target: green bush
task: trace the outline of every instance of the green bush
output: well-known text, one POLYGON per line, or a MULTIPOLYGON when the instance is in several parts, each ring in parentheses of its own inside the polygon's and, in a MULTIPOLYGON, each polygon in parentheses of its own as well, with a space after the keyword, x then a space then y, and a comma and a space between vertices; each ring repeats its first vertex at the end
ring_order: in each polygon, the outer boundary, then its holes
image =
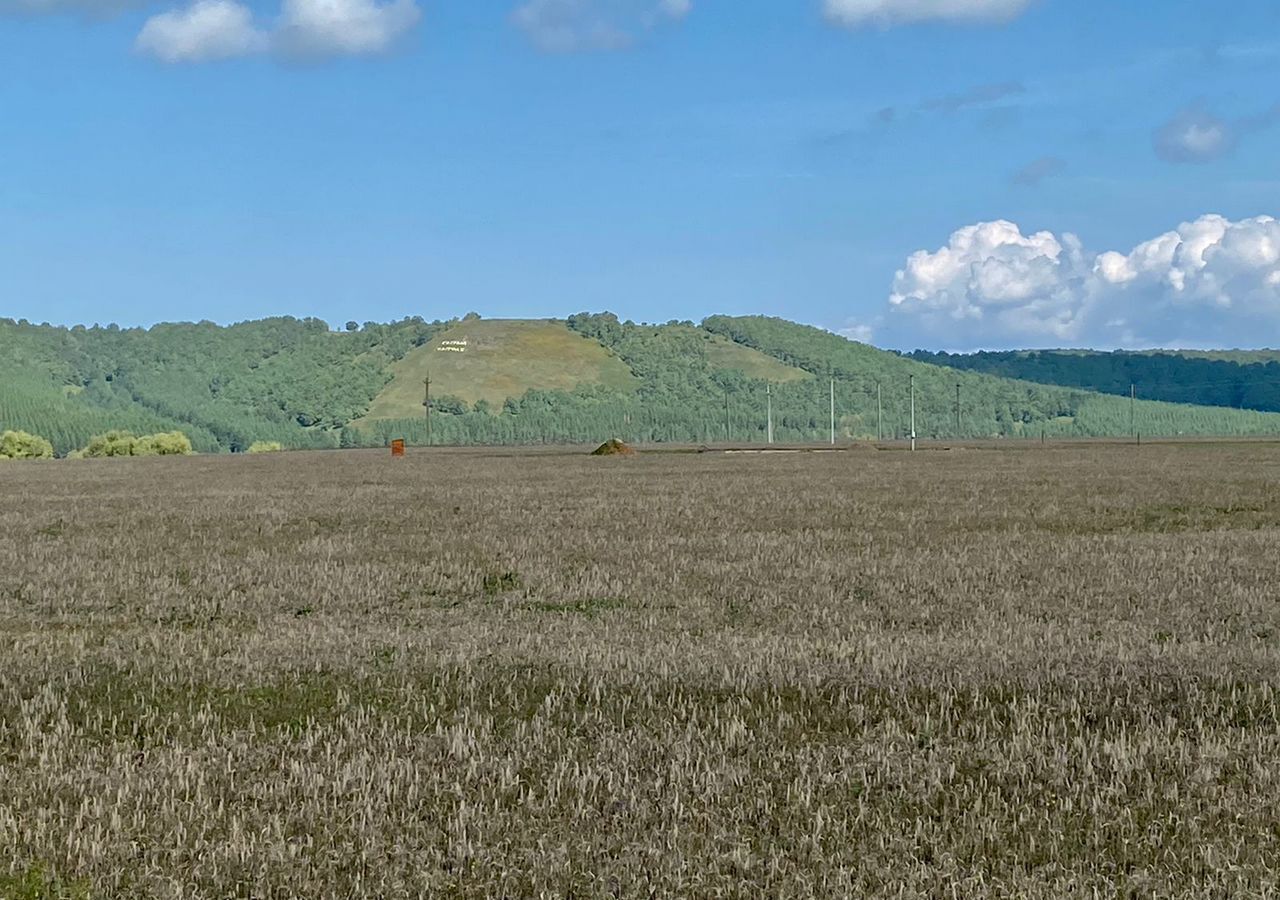
POLYGON ((277 441, 260 441, 253 442, 246 451, 251 454, 278 452, 286 450, 283 444, 277 441))
POLYGON ((192 453, 192 444, 186 435, 178 431, 138 437, 127 431, 113 430, 101 435, 95 436, 83 450, 73 456, 80 458, 102 458, 126 456, 142 456, 187 455, 192 453))
POLYGON ((149 435, 139 438, 135 447, 134 454, 136 456, 190 455, 193 450, 191 442, 185 434, 178 431, 149 435))
POLYGON ((24 431, 5 431, 0 437, 0 459, 45 459, 52 458, 54 454, 52 444, 43 438, 28 433, 24 431))
POLYGON ((103 458, 133 455, 138 438, 130 432, 118 430, 114 430, 93 437, 79 455, 83 458, 103 458))

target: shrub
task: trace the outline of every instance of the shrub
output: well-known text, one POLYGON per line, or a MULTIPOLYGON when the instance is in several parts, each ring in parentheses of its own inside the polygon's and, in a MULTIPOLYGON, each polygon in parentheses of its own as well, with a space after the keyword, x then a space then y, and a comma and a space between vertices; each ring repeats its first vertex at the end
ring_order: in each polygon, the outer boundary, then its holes
POLYGON ((246 451, 251 454, 277 452, 281 452, 285 449, 282 443, 275 441, 254 441, 246 451))
POLYGON ((0 459, 45 459, 52 458, 54 454, 52 444, 43 438, 21 431, 5 431, 0 437, 0 459))
POLYGON ((179 431, 149 435, 139 438, 135 447, 134 455, 139 456, 189 455, 194 451, 190 440, 185 434, 179 431))
POLYGON ((130 432, 118 430, 113 430, 91 438, 81 454, 81 458, 102 458, 134 455, 134 448, 138 438, 130 432))
POLYGON ((450 415, 463 415, 470 411, 468 404, 464 400, 452 395, 443 395, 432 400, 432 408, 438 413, 450 415))
POLYGON ((128 456, 188 455, 192 453, 192 444, 186 435, 178 431, 149 435, 138 437, 127 431, 113 430, 101 435, 95 436, 83 450, 73 456, 80 458, 102 458, 128 456))

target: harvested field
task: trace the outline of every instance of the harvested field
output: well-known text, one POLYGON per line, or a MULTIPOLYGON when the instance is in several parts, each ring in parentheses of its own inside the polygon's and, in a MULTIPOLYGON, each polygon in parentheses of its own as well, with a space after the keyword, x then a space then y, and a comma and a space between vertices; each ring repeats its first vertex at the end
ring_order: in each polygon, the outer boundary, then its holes
POLYGON ((1274 893, 1280 845, 1280 445, 1206 443, 1149 447, 1079 446, 962 452, 763 455, 651 454, 606 467, 583 453, 362 452, 4 464, 0 479, 0 897, 663 896, 1249 897, 1274 893))

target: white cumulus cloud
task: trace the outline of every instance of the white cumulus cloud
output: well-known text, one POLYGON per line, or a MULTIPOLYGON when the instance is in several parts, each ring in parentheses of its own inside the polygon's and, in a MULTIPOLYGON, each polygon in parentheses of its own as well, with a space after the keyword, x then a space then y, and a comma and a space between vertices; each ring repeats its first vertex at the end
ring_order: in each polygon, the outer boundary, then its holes
POLYGON ((877 339, 895 346, 927 346, 963 349, 982 347, 1053 347, 1244 346, 1276 343, 1280 333, 1280 220, 1267 216, 1234 221, 1218 215, 1207 215, 1124 251, 1086 254, 1076 236, 1043 231, 1027 235, 1012 221, 985 222, 958 229, 942 249, 914 252, 896 275, 886 314, 875 323, 877 339))
POLYGON ((555 53, 619 49, 632 45, 638 37, 651 31, 663 24, 683 20, 693 9, 692 0, 527 0, 514 10, 510 19, 541 51, 555 53))
POLYGON ((290 55, 313 57, 378 54, 390 49, 397 40, 417 25, 421 18, 421 12, 412 0, 391 0, 381 3, 376 0, 285 0, 282 15, 274 41, 277 48, 290 55))
POLYGON ((270 52, 290 58, 317 58, 370 55, 386 52, 421 20, 421 12, 412 0, 285 0, 280 15, 273 28, 264 29, 255 24, 251 10, 235 0, 198 0, 187 8, 158 14, 146 22, 135 43, 136 49, 167 63, 195 63, 270 52))
POLYGON ((916 24, 933 21, 961 23, 996 23, 1010 21, 1028 9, 1033 0, 824 0, 824 13, 831 22, 847 27, 887 27, 916 24))
POLYGON ((158 14, 147 21, 136 39, 136 49, 169 63, 214 61, 265 51, 268 42, 266 35, 255 27, 251 10, 234 0, 198 0, 188 8, 158 14))

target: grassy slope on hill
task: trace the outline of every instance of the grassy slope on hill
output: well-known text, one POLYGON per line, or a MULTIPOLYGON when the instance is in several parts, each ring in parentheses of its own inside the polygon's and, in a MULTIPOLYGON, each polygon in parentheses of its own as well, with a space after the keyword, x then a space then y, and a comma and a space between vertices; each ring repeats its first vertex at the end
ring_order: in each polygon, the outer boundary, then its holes
POLYGON ((740 371, 748 378, 778 383, 789 383, 804 380, 812 376, 803 370, 786 364, 755 349, 732 341, 719 335, 711 335, 705 346, 708 363, 713 369, 740 371))
MULTIPOLYGON (((431 375, 433 397, 453 396, 471 405, 483 399, 496 411, 508 400, 517 400, 530 391, 571 391, 592 385, 623 394, 634 393, 642 384, 623 359, 603 346, 599 341, 570 330, 563 322, 538 320, 473 320, 459 323, 391 367, 393 380, 383 389, 362 421, 410 418, 421 415, 425 377, 431 375), (466 341, 460 352, 445 348, 466 341)), ((666 338, 696 335, 698 353, 687 352, 710 371, 739 371, 747 378, 783 384, 807 379, 809 374, 753 349, 687 325, 657 326, 666 338)))
POLYGON ((403 418, 421 415, 425 378, 430 375, 434 397, 454 396, 472 405, 481 399, 500 409, 506 399, 522 397, 528 390, 572 390, 582 385, 602 385, 615 391, 633 391, 637 382, 625 364, 596 342, 571 332, 562 322, 527 320, 475 320, 460 322, 390 367, 393 378, 372 403, 365 420, 403 418), (464 342, 461 352, 446 350, 447 342, 464 342))

